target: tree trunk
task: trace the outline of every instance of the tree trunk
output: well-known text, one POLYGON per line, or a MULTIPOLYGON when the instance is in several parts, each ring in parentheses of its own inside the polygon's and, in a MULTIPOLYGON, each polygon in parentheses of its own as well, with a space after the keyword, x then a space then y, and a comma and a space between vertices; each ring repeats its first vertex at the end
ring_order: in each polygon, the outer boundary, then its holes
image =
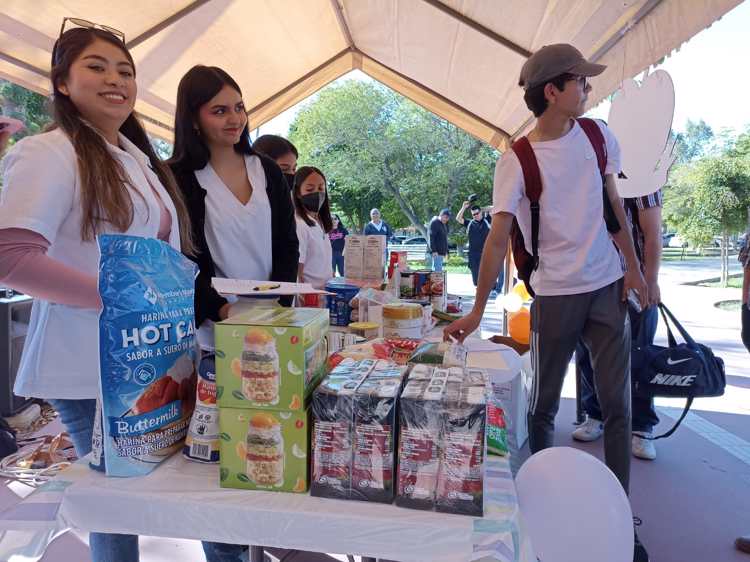
POLYGON ((393 195, 403 213, 407 216, 414 227, 427 239, 428 239, 427 229, 420 223, 418 218, 407 202, 400 193, 400 189, 391 181, 389 172, 386 164, 383 171, 383 184, 387 191, 393 195))
POLYGON ((728 259, 728 244, 729 236, 728 232, 722 233, 721 246, 721 287, 727 287, 728 285, 729 262, 728 259))

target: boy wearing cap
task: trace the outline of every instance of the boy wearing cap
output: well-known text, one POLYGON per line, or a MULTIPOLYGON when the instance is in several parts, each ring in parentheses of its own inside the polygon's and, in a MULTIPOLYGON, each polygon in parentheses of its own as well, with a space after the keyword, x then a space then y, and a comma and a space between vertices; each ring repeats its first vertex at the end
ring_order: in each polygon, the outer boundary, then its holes
POLYGON ((447 224, 450 220, 451 212, 446 208, 441 210, 439 216, 434 217, 430 223, 429 228, 429 245, 432 256, 433 266, 433 270, 437 272, 443 271, 443 263, 448 253, 448 231, 447 224))
MULTIPOLYGON (((595 382, 604 418, 604 446, 606 463, 618 478, 627 493, 629 485, 631 429, 630 356, 630 327, 626 313, 627 290, 634 290, 644 309, 649 298, 628 227, 609 234, 605 225, 602 181, 594 148, 576 119, 582 115, 591 87, 586 78, 603 73, 606 67, 586 61, 580 52, 569 44, 547 45, 532 55, 522 67, 519 84, 525 89, 524 100, 538 120, 528 137, 540 170, 542 190, 539 206, 538 266, 531 275, 531 284, 537 295, 531 309, 533 382, 529 407, 529 441, 532 454, 553 445, 554 425, 564 377, 577 342, 581 337, 591 353, 595 374, 595 382), (622 252, 628 269, 624 275, 612 238, 622 252)), ((445 334, 462 340, 479 326, 489 294, 505 257, 514 216, 520 228, 528 253, 532 255, 531 212, 520 161, 513 150, 507 150, 496 165, 493 193, 493 220, 482 257, 475 304, 471 312, 445 329, 445 334)), ((606 143, 606 193, 620 225, 627 224, 614 179, 620 168, 620 151, 616 139, 604 124, 597 122, 606 143)))

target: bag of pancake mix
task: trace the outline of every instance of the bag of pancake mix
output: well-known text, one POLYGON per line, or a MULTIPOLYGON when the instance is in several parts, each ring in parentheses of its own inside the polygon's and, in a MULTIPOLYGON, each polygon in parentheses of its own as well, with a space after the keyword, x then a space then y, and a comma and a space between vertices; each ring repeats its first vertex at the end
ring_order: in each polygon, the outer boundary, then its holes
POLYGON ((169 245, 156 239, 119 235, 99 235, 98 242, 100 251, 99 290, 103 306, 99 320, 100 390, 93 440, 93 468, 104 471, 109 476, 136 476, 148 473, 169 456, 182 448, 194 407, 196 395, 194 297, 195 264, 169 245))

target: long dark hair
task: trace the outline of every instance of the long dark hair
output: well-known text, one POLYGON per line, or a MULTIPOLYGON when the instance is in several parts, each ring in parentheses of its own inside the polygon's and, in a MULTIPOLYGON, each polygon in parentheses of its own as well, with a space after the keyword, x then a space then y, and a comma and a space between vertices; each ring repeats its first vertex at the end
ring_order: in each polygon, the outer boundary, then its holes
MULTIPOLYGON (((90 28, 75 28, 64 32, 56 42, 53 49, 54 56, 50 75, 54 94, 52 103, 55 125, 65 133, 73 145, 77 158, 77 164, 81 182, 81 201, 83 218, 81 226, 81 238, 89 242, 100 232, 102 223, 108 223, 122 233, 129 228, 135 218, 131 191, 127 187, 131 182, 121 164, 111 153, 104 138, 84 120, 80 112, 71 99, 60 91, 59 85, 68 78, 71 66, 88 46, 98 39, 118 47, 125 55, 135 72, 135 67, 132 57, 123 42, 113 34, 102 30, 90 28)), ((169 168, 156 156, 143 127, 133 111, 118 130, 148 157, 152 168, 174 203, 178 218, 182 252, 190 254, 194 252, 189 215, 185 203, 169 168)))
POLYGON ((332 221, 335 217, 336 220, 338 220, 338 229, 343 230, 346 228, 343 222, 338 214, 333 214, 332 217, 332 221))
MULTIPOLYGON (((220 68, 201 65, 196 65, 189 70, 179 82, 175 115, 175 139, 173 155, 169 162, 192 170, 198 170, 204 168, 210 160, 210 152, 196 127, 200 108, 218 94, 226 84, 242 95, 240 87, 230 75, 220 68)), ((250 155, 255 153, 250 145, 248 125, 246 124, 238 142, 234 147, 237 153, 250 155)))
POLYGON ((315 226, 315 220, 309 216, 309 213, 302 203, 300 191, 302 184, 309 175, 316 173, 320 175, 324 180, 325 192, 325 198, 318 214, 318 217, 326 234, 333 229, 328 195, 327 182, 325 175, 318 168, 310 166, 304 166, 296 172, 294 180, 293 199, 296 212, 299 217, 309 226, 315 226))
POLYGON ((295 146, 286 138, 276 135, 267 134, 259 137, 253 142, 252 147, 256 152, 263 154, 274 160, 291 153, 298 159, 299 153, 295 146))

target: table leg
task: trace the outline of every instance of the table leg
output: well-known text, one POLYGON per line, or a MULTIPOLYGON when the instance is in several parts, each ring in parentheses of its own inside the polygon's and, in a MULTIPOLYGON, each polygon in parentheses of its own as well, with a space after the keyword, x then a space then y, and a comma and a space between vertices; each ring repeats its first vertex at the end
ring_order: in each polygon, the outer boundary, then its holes
POLYGON ((249 548, 249 562, 264 562, 265 556, 264 550, 262 546, 252 546, 252 544, 249 548))

